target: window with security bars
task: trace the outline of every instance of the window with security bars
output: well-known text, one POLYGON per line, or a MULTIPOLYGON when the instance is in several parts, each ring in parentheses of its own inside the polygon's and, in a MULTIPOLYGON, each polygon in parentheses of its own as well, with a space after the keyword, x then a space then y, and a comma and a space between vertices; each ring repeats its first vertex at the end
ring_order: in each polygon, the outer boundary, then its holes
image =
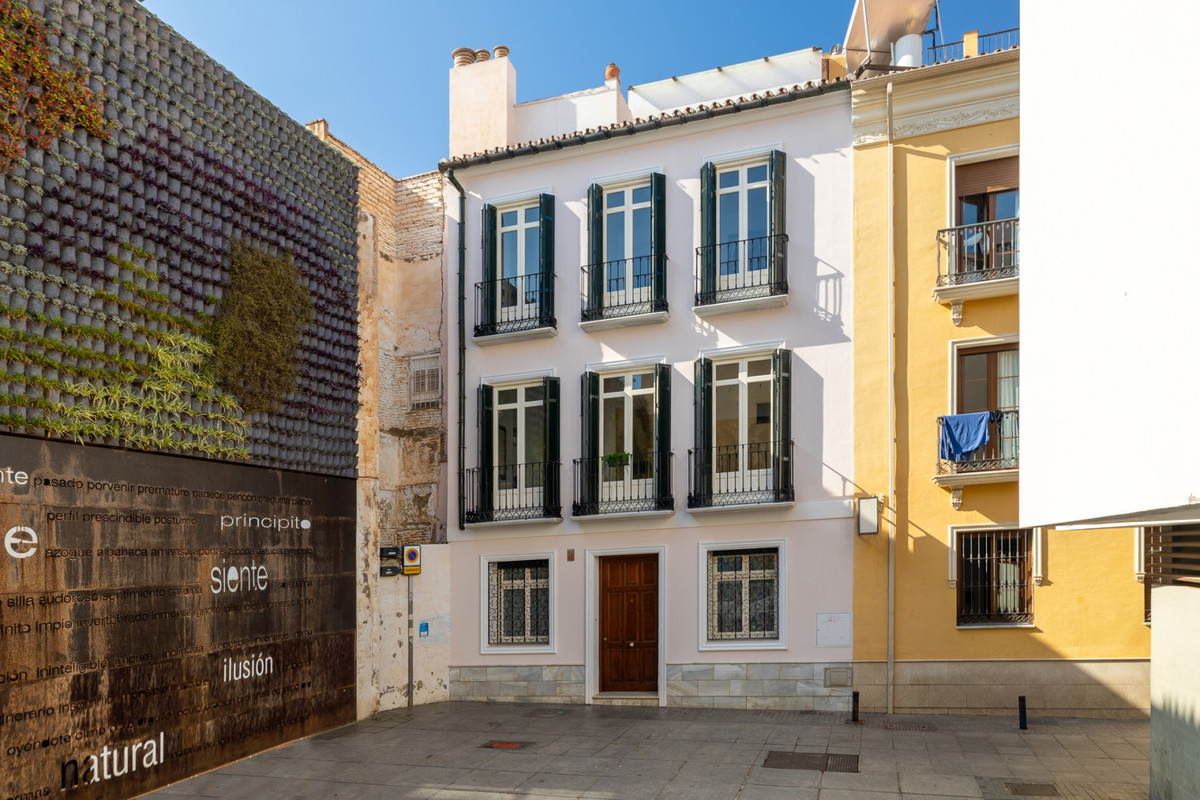
POLYGON ((958 625, 1021 624, 1033 622, 1031 559, 1032 530, 1027 529, 962 532, 958 534, 958 625))
POLYGON ((734 550, 713 550, 708 552, 708 640, 713 641, 736 640, 773 640, 779 638, 779 552, 777 548, 761 548, 734 550))
POLYGON ((436 408, 442 401, 441 378, 441 372, 439 355, 432 355, 411 357, 409 361, 410 402, 411 408, 416 409, 436 408))
POLYGON ((492 646, 549 644, 550 610, 549 559, 532 559, 528 560, 490 562, 488 573, 488 643, 492 646))

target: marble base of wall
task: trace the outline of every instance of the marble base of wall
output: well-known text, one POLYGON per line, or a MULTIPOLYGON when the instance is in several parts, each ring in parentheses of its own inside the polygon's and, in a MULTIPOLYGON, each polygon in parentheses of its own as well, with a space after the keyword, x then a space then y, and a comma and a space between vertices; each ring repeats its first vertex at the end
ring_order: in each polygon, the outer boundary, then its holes
POLYGON ((584 703, 585 670, 583 665, 558 665, 554 666, 503 666, 449 667, 449 696, 451 700, 465 700, 562 703, 584 703))
POLYGON ((851 704, 852 665, 848 662, 826 663, 796 663, 667 664, 667 706, 736 709, 796 710, 830 712, 849 712, 851 704))
MULTIPOLYGON (((1149 659, 1124 660, 907 661, 895 662, 894 713, 980 714, 999 715, 1017 714, 1019 696, 1024 695, 1030 716, 1100 717, 1105 718, 1147 718, 1150 710, 1149 659)), ((861 661, 854 664, 854 688, 860 692, 860 711, 878 713, 886 711, 886 663, 861 661)))

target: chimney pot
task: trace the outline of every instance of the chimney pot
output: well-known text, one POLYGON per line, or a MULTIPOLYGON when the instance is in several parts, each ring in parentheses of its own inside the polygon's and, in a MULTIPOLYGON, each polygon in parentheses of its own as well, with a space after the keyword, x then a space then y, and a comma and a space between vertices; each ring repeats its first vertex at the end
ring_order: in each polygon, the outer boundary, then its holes
POLYGON ((476 53, 474 49, 465 47, 456 49, 451 53, 454 60, 454 68, 471 64, 476 60, 476 53))
POLYGON ((501 45, 494 47, 493 52, 493 57, 497 59, 507 57, 510 51, 509 47, 501 45))
POLYGON ((476 51, 476 62, 481 62, 486 61, 490 59, 490 52, 486 49, 481 49, 476 51))
POLYGON ((619 79, 620 69, 615 63, 610 63, 605 70, 605 81, 610 80, 619 79))

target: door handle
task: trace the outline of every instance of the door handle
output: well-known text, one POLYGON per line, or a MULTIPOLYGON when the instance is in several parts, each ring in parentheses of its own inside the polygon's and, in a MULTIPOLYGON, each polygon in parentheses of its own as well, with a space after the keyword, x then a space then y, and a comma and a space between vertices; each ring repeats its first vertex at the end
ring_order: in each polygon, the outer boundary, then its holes
POLYGON ((605 637, 604 636, 603 641, 607 642, 609 638, 605 637))
POLYGON ((634 647, 635 643, 631 641, 630 643, 629 641, 629 647, 634 647))

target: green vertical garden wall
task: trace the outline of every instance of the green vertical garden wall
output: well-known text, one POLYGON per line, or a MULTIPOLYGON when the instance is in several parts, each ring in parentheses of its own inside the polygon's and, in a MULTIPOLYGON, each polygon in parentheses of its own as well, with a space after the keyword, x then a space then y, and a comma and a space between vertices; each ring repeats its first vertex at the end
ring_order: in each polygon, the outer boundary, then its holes
POLYGON ((348 477, 355 475, 355 417, 357 410, 356 168, 135 2, 90 0, 27 0, 22 5, 44 24, 51 61, 68 69, 76 58, 108 128, 97 134, 78 126, 42 147, 28 146, 0 178, 0 431, 348 477))

